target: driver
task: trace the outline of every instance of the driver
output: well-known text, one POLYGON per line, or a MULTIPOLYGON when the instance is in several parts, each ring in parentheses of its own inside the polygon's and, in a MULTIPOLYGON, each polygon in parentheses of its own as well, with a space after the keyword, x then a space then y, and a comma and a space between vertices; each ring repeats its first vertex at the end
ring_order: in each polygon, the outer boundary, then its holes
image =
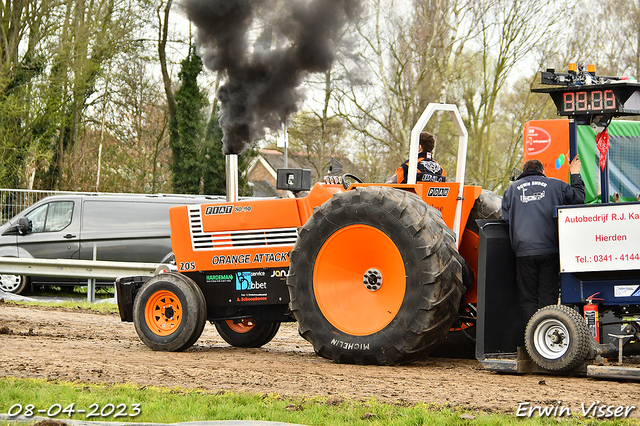
MULTIPOLYGON (((432 152, 435 145, 435 138, 430 132, 422 132, 419 139, 418 158, 417 162, 416 179, 417 182, 446 182, 446 172, 433 158, 432 152)), ((395 174, 388 179, 386 183, 407 183, 408 167, 409 159, 396 169, 395 174)))

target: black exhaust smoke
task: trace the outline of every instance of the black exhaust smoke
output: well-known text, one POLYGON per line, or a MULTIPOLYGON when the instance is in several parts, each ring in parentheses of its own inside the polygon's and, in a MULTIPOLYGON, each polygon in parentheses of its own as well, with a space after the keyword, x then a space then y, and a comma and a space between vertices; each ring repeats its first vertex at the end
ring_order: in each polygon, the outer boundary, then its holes
POLYGON ((308 73, 328 71, 335 57, 335 45, 345 25, 359 14, 360 0, 183 0, 187 15, 197 28, 196 41, 205 65, 211 70, 225 73, 225 82, 218 90, 217 97, 221 104, 220 123, 224 131, 223 150, 225 154, 239 154, 253 140, 264 135, 264 128, 276 129, 295 111, 302 100, 302 95, 297 88, 308 73), (265 28, 253 47, 249 45, 248 34, 255 22, 266 18, 265 28), (265 17, 273 16, 279 8, 278 15, 270 19, 265 17))

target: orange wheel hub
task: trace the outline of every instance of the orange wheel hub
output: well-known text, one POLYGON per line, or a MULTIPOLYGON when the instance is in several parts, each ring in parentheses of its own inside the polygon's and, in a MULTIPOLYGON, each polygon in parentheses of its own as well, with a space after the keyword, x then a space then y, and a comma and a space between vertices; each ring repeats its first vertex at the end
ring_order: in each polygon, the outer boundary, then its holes
POLYGON ((238 322, 234 322, 234 320, 227 320, 226 322, 229 328, 233 331, 237 333, 243 334, 248 332, 254 328, 255 324, 252 319, 244 319, 238 322))
POLYGON ((183 313, 181 304, 178 298, 173 292, 166 290, 159 290, 151 295, 146 304, 145 309, 145 320, 147 325, 152 332, 161 336, 167 336, 171 334, 178 328, 182 321, 183 317, 183 313))
POLYGON ((313 273, 313 290, 320 309, 325 317, 334 327, 348 334, 362 336, 372 334, 381 330, 395 318, 403 302, 406 288, 406 275, 403 259, 394 242, 383 232, 371 226, 359 224, 345 227, 334 233, 323 245, 318 254, 313 273))

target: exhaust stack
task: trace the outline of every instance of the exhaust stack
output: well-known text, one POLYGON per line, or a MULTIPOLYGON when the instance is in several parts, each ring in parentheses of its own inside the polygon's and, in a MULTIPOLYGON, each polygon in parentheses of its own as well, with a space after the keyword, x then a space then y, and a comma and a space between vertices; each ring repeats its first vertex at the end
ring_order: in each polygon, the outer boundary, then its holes
POLYGON ((225 154, 226 166, 226 198, 227 202, 236 202, 238 199, 238 154, 225 154))

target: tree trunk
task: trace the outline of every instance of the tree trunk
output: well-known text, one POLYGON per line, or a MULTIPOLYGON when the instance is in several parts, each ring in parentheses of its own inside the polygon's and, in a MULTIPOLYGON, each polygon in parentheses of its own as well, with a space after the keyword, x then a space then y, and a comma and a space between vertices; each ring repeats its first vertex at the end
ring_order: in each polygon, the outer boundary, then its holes
POLYGON ((166 56, 166 49, 169 27, 169 16, 172 3, 172 0, 168 0, 164 9, 164 22, 160 14, 161 6, 158 7, 157 12, 159 27, 159 42, 158 47, 159 57, 167 102, 170 120, 175 117, 175 101, 171 85, 171 80, 168 71, 166 56))

